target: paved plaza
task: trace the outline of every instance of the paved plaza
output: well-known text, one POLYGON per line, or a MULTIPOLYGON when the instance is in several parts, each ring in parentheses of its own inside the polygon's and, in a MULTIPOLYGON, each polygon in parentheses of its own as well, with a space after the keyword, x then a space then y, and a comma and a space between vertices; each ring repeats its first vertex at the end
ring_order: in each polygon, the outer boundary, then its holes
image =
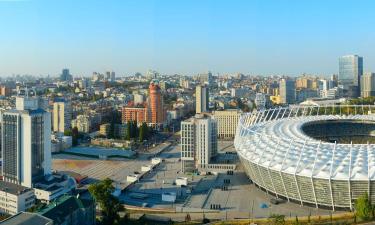
MULTIPOLYGON (((108 160, 93 159, 84 157, 61 154, 53 155, 53 169, 61 171, 72 171, 88 177, 88 184, 108 177, 114 180, 119 187, 123 188, 127 186, 126 176, 137 172, 141 172, 141 166, 149 164, 151 158, 157 156, 165 160, 150 172, 146 174, 136 183, 128 187, 125 192, 120 195, 120 201, 125 204, 140 207, 148 207, 158 209, 163 209, 174 210, 178 213, 195 212, 204 212, 221 217, 241 218, 252 217, 256 218, 267 217, 273 213, 282 214, 288 216, 292 215, 305 216, 310 214, 329 214, 331 211, 302 206, 294 203, 285 202, 278 205, 274 205, 270 204, 270 199, 274 197, 256 187, 250 181, 244 172, 240 163, 234 175, 221 174, 215 175, 202 175, 182 174, 180 171, 180 145, 162 144, 146 152, 140 153, 136 159, 131 159, 115 158, 108 160), (165 192, 174 192, 178 195, 175 203, 162 202, 161 195, 165 192), (188 187, 179 187, 174 184, 176 177, 184 177, 188 178, 188 187), (220 205, 221 209, 212 209, 210 205, 220 205), (134 193, 145 197, 139 198, 134 198, 134 193), (225 178, 230 180, 230 184, 224 184, 225 178), (227 186, 227 190, 222 190, 222 186, 227 186)), ((223 154, 235 151, 232 142, 227 141, 219 143, 219 152, 223 154)), ((178 217, 179 213, 174 215, 178 217)))

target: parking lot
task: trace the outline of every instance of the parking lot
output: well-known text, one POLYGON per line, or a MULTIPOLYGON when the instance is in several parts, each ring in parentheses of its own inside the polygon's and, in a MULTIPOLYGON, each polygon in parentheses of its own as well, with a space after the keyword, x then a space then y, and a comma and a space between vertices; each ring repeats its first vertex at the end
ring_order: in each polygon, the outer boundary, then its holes
MULTIPOLYGON (((88 176, 88 183, 103 179, 108 177, 114 180, 118 186, 125 187, 129 184, 126 180, 126 176, 141 171, 142 165, 150 164, 150 159, 163 149, 165 149, 158 157, 163 158, 164 162, 155 167, 152 171, 147 173, 136 183, 128 188, 125 192, 120 195, 120 201, 126 204, 142 207, 161 208, 166 208, 175 210, 178 212, 204 212, 213 211, 233 213, 239 217, 267 217, 272 213, 283 214, 289 216, 299 216, 320 213, 326 214, 331 212, 330 211, 301 206, 297 204, 285 202, 277 205, 270 204, 270 199, 275 198, 251 184, 240 163, 234 175, 223 174, 213 175, 191 175, 181 174, 180 169, 180 146, 176 145, 160 145, 151 151, 139 154, 138 159, 120 159, 102 160, 61 154, 53 156, 53 169, 64 171, 71 171, 88 176), (161 195, 165 192, 175 192, 177 201, 174 203, 163 202, 161 195), (180 187, 175 185, 174 182, 177 177, 186 177, 189 183, 187 187, 180 187), (212 205, 220 206, 220 209, 212 209, 212 205), (224 180, 230 180, 230 183, 224 185, 224 180), (226 190, 221 189, 226 186, 226 190)), ((220 142, 218 146, 221 153, 230 152, 235 151, 231 142, 220 142)))

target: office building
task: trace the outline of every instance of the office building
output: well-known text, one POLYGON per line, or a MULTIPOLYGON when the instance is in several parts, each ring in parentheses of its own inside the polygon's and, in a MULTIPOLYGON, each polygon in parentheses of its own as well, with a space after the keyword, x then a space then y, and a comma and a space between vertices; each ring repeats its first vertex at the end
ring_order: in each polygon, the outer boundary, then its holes
POLYGON ((339 75, 338 80, 344 91, 344 95, 350 97, 358 97, 360 93, 360 79, 363 74, 363 58, 357 55, 347 55, 339 58, 339 75))
POLYGON ((124 106, 122 109, 122 123, 126 123, 129 121, 137 121, 139 125, 140 124, 144 122, 148 123, 150 119, 148 119, 152 116, 149 114, 151 114, 147 107, 134 107, 124 106))
POLYGON ((16 97, 16 110, 7 110, 2 115, 2 120, 1 139, 3 162, 2 163, 2 172, 4 181, 21 185, 27 187, 33 187, 34 183, 51 173, 51 118, 50 113, 38 108, 38 99, 33 97, 16 97))
POLYGON ((70 130, 71 126, 72 112, 72 107, 70 102, 65 100, 60 100, 62 101, 58 101, 54 102, 53 107, 53 131, 55 132, 59 132, 64 133, 64 131, 69 130, 70 130))
POLYGON ((361 97, 368 97, 375 96, 375 74, 370 72, 365 72, 361 78, 361 97))
POLYGON ((154 80, 150 83, 149 88, 149 105, 151 113, 151 124, 157 127, 161 126, 165 122, 166 116, 166 112, 164 108, 162 95, 161 94, 161 90, 158 81, 154 80))
POLYGON ((107 81, 114 82, 116 78, 115 77, 115 72, 113 71, 106 71, 106 77, 105 77, 107 81))
POLYGON ((196 116, 185 121, 181 122, 181 166, 183 172, 192 172, 204 167, 210 163, 211 158, 217 154, 217 122, 207 115, 201 114, 196 114, 196 116))
POLYGON ((200 74, 199 76, 199 80, 201 85, 207 85, 209 86, 212 82, 212 73, 210 72, 206 72, 208 73, 200 74))
POLYGON ((0 95, 3 96, 10 96, 11 94, 11 88, 10 88, 6 86, 2 85, 1 87, 0 85, 0 95))
POLYGON ((71 81, 73 80, 72 76, 69 71, 69 69, 64 69, 63 68, 62 73, 60 76, 60 81, 71 81))
POLYGON ((34 190, 17 184, 0 181, 0 212, 3 213, 7 214, 14 215, 20 212, 25 211, 33 206, 35 202, 34 190))
POLYGON ((295 81, 291 79, 281 79, 279 84, 280 100, 281 104, 291 104, 295 103, 296 97, 295 81))
POLYGON ((241 114, 241 111, 236 109, 227 109, 229 110, 217 111, 213 111, 212 116, 212 117, 217 123, 217 137, 220 139, 234 139, 236 131, 238 125, 238 121, 241 114))
POLYGON ((209 110, 209 90, 207 86, 203 86, 199 85, 196 88, 196 94, 195 92, 196 98, 196 113, 208 112, 209 110))

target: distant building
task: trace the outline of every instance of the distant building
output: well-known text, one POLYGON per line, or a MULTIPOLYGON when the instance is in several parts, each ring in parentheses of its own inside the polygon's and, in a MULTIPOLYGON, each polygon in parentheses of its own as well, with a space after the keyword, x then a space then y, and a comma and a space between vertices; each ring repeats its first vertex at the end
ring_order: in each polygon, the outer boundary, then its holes
POLYGON ((199 85, 196 88, 196 94, 195 92, 196 98, 196 113, 208 112, 209 110, 209 90, 207 86, 203 86, 199 85))
POLYGON ((212 117, 217 123, 217 137, 220 139, 234 139, 238 124, 238 121, 241 114, 241 110, 231 109, 233 110, 213 111, 212 113, 212 117))
POLYGON ((144 102, 144 96, 141 94, 133 94, 134 104, 135 105, 143 104, 144 102))
POLYGON ((166 111, 164 105, 163 98, 161 92, 160 87, 157 80, 152 80, 149 86, 149 97, 146 104, 142 107, 123 106, 122 111, 122 123, 126 123, 129 121, 137 121, 139 126, 143 121, 154 127, 158 129, 164 126, 166 119, 166 111))
MULTIPOLYGON (((34 191, 32 188, 25 187, 20 185, 2 181, 0 181, 0 212, 7 214, 14 215, 20 212, 25 211, 30 208, 35 204, 35 200, 34 191)), ((3 224, 3 222, 0 223, 3 224)))
POLYGON ((122 109, 122 123, 126 123, 129 121, 137 121, 139 124, 143 122, 148 122, 150 117, 151 116, 148 108, 146 107, 132 107, 124 106, 122 109))
POLYGON ((150 105, 151 117, 151 121, 150 121, 154 126, 158 127, 163 125, 166 119, 166 112, 164 106, 163 99, 161 94, 160 87, 157 81, 152 81, 149 86, 150 105))
POLYGON ((338 78, 339 84, 343 87, 344 93, 345 96, 352 97, 358 97, 360 93, 360 83, 361 77, 363 74, 363 58, 357 55, 347 55, 339 58, 339 74, 338 78))
POLYGON ((361 78, 361 97, 368 97, 375 96, 375 74, 370 72, 367 72, 366 74, 365 72, 361 78))
POLYGON ((11 88, 10 88, 6 86, 2 85, 1 87, 0 85, 0 95, 3 96, 10 96, 11 94, 11 88))
POLYGON ((235 98, 240 98, 245 96, 248 95, 249 91, 249 89, 247 88, 231 88, 231 96, 235 98))
POLYGON ((72 75, 70 74, 69 69, 64 69, 63 68, 62 73, 60 76, 60 81, 72 81, 73 79, 72 75))
POLYGON ((212 73, 210 72, 206 72, 208 73, 201 74, 200 73, 199 78, 201 85, 207 85, 209 86, 212 82, 212 73))
POLYGON ((217 122, 208 116, 203 114, 197 114, 196 116, 185 121, 181 122, 181 166, 183 172, 192 172, 199 168, 203 168, 210 163, 211 158, 217 154, 217 122))
POLYGON ((94 114, 92 115, 79 115, 71 122, 72 128, 77 127, 79 132, 88 133, 92 132, 98 129, 98 128, 100 121, 100 115, 98 114, 94 114))
POLYGON ((280 88, 280 95, 281 103, 284 104, 291 104, 295 103, 296 97, 295 81, 291 79, 281 79, 280 82, 279 86, 280 88))
POLYGON ((257 109, 265 109, 269 107, 270 103, 270 96, 268 94, 260 93, 256 93, 256 95, 254 100, 255 106, 256 104, 257 109))
POLYGON ((70 102, 65 100, 64 101, 60 101, 54 102, 53 107, 53 131, 55 132, 59 132, 63 133, 67 130, 70 130, 71 126, 72 112, 72 107, 70 102))
POLYGON ((104 136, 108 136, 108 135, 110 132, 110 127, 111 127, 109 123, 104 123, 106 124, 102 124, 100 125, 99 134, 104 136))

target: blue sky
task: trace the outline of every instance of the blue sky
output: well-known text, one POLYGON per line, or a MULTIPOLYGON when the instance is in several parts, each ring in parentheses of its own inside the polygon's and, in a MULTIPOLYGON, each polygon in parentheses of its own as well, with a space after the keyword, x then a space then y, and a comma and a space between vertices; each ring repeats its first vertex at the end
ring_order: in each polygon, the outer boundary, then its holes
POLYGON ((150 69, 155 69, 162 73, 194 74, 210 70, 216 73, 232 73, 239 72, 264 75, 278 74, 297 75, 303 73, 328 74, 337 73, 339 55, 358 54, 364 57, 365 72, 375 69, 375 16, 373 12, 375 1, 367 0, 242 0, 81 0, 0 0, 0 74, 4 76, 14 74, 59 74, 62 68, 68 67, 73 75, 90 75, 94 71, 102 72, 112 68, 119 75, 132 74, 138 71, 143 73, 150 69))

